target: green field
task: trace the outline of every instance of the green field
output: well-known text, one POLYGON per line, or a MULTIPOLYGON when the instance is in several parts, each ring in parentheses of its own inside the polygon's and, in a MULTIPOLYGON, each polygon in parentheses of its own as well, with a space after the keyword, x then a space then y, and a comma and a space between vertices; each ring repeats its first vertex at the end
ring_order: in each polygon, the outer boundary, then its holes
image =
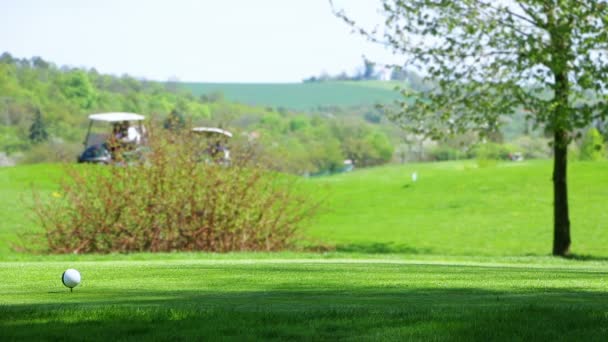
MULTIPOLYGON (((323 207, 320 215, 305 225, 300 243, 305 246, 335 246, 339 251, 365 253, 399 253, 414 254, 516 256, 527 255, 548 255, 551 249, 552 229, 551 161, 530 161, 522 163, 502 163, 492 167, 478 168, 475 161, 439 163, 410 164, 369 169, 327 177, 304 180, 314 188, 322 188, 323 207), (411 172, 418 172, 418 182, 412 183, 411 172)), ((605 200, 608 196, 608 162, 575 162, 570 165, 569 176, 573 253, 608 258, 608 232, 604 229, 608 223, 608 213, 605 209, 605 200)), ((0 203, 4 209, 0 214, 0 256, 12 256, 8 245, 16 239, 17 232, 30 230, 36 225, 28 219, 32 188, 40 189, 44 198, 57 189, 55 182, 61 175, 62 167, 57 165, 36 165, 0 169, 0 187, 3 193, 0 203)))
POLYGON ((304 227, 300 245, 335 247, 335 251, 308 253, 303 252, 218 254, 183 253, 112 255, 31 255, 10 250, 18 232, 37 229, 28 219, 31 187, 39 188, 46 197, 56 190, 55 180, 63 173, 60 165, 39 165, 0 169, 1 206, 0 218, 0 340, 109 340, 149 339, 310 340, 567 340, 604 341, 608 335, 608 261, 605 200, 608 196, 608 162, 570 163, 569 178, 574 259, 551 258, 551 161, 500 164, 479 169, 474 161, 391 166, 357 171, 351 173, 303 180, 314 188, 323 188, 324 212, 304 227), (81 271, 84 282, 71 293, 60 284, 60 273, 70 266, 81 271), (416 170, 419 181, 412 183, 410 176, 416 170))
POLYGON ((320 106, 348 106, 371 105, 378 103, 390 103, 400 96, 393 89, 399 83, 393 82, 367 81, 357 82, 330 82, 308 83, 265 84, 211 83, 180 83, 184 88, 193 92, 196 96, 218 92, 223 93, 226 99, 244 104, 277 107, 283 107, 291 109, 304 110, 314 109, 320 106))
MULTIPOLYGON (((327 213, 314 222, 309 229, 310 236, 338 245, 341 250, 355 252, 370 252, 454 255, 547 255, 551 252, 552 232, 552 165, 550 161, 531 161, 520 163, 502 163, 494 167, 478 168, 475 161, 390 166, 364 170, 317 180, 329 185, 331 194, 327 206, 327 213), (411 179, 412 172, 418 172, 418 181, 414 184, 411 179)), ((608 232, 605 228, 608 222, 605 200, 608 196, 608 162, 572 162, 569 168, 569 194, 573 244, 572 253, 608 257, 608 232)))
POLYGON ((444 258, 441 262, 411 260, 406 258, 364 259, 300 258, 278 254, 273 258, 243 254, 238 259, 233 256, 201 256, 188 260, 163 260, 153 256, 147 261, 120 261, 121 257, 109 256, 100 261, 10 262, 0 264, 0 339, 43 340, 145 340, 206 339, 255 340, 328 340, 351 339, 376 340, 585 340, 604 340, 608 333, 607 264, 595 262, 573 262, 538 258, 516 260, 489 259, 482 262, 452 261, 444 258), (83 275, 82 285, 71 293, 59 284, 59 276, 66 267, 76 267, 83 275))

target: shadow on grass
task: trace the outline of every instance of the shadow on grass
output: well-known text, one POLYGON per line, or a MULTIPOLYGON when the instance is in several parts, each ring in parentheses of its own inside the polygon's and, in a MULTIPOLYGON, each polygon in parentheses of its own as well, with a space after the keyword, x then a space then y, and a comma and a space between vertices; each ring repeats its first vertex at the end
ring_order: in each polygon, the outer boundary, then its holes
POLYGON ((402 244, 397 244, 390 242, 374 242, 370 243, 356 243, 336 245, 335 251, 344 252, 368 254, 432 254, 433 250, 430 248, 416 248, 402 244))
POLYGON ((435 288, 372 287, 337 290, 310 289, 226 292, 180 291, 106 291, 102 294, 82 291, 75 296, 65 292, 65 304, 6 305, 0 307, 0 340, 138 340, 142 339, 163 340, 217 339, 254 340, 339 340, 344 339, 409 340, 604 340, 608 331, 608 300, 604 293, 567 289, 546 290, 529 288, 518 291, 495 291, 472 288, 435 288))
POLYGON ((572 254, 565 256, 562 258, 580 261, 608 261, 608 257, 595 256, 591 255, 577 254, 572 254))

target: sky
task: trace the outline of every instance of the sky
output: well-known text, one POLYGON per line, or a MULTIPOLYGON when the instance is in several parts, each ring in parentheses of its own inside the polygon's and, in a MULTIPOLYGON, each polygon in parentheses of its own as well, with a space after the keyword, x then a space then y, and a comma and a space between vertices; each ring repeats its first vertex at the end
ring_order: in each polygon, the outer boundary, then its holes
MULTIPOLYGON (((0 52, 8 52, 18 58, 41 57, 56 64, 77 67, 96 68, 99 72, 120 75, 125 74, 151 80, 173 80, 200 82, 231 82, 254 83, 299 82, 305 78, 322 73, 337 74, 343 71, 353 74, 362 64, 362 56, 381 63, 393 63, 397 60, 385 48, 351 32, 351 28, 333 15, 328 0, 73 0, 1 0, 0 5, 0 52)), ((381 22, 377 0, 334 0, 335 7, 344 9, 355 19, 367 26, 373 26, 381 22)))

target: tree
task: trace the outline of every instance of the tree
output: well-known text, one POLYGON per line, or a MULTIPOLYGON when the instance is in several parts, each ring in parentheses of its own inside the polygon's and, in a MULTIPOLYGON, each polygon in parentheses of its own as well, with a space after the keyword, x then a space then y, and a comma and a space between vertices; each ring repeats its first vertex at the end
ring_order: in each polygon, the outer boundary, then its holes
POLYGON ((33 123, 32 124, 29 129, 29 139, 34 143, 40 143, 48 140, 48 135, 45 124, 42 118, 41 111, 38 109, 36 109, 33 123))
POLYGON ((605 118, 608 107, 606 99, 608 68, 608 58, 605 51, 608 46, 608 9, 605 1, 591 0, 518 0, 506 1, 484 0, 380 0, 385 19, 383 30, 369 30, 360 26, 342 10, 334 9, 336 15, 373 41, 385 44, 404 58, 402 67, 421 69, 436 86, 426 91, 402 91, 404 98, 399 104, 398 110, 388 111, 389 116, 409 131, 437 138, 450 134, 475 131, 485 135, 500 125, 500 116, 513 114, 518 110, 527 110, 527 118, 537 125, 545 126, 552 134, 553 162, 554 224, 553 255, 568 255, 571 242, 567 187, 567 147, 573 137, 572 131, 586 126, 597 118, 605 118))
POLYGON ((377 73, 375 69, 375 64, 369 60, 365 59, 364 62, 364 66, 363 73, 361 77, 364 80, 372 80, 377 78, 377 73))
POLYGON ((173 109, 169 115, 164 121, 162 126, 166 129, 173 130, 180 130, 184 128, 186 124, 185 118, 184 117, 182 113, 176 109, 173 109))
POLYGON ((15 60, 10 53, 6 52, 3 52, 0 56, 0 63, 11 64, 15 63, 15 60))
POLYGON ((66 73, 61 85, 61 90, 66 97, 68 99, 78 105, 80 109, 88 110, 94 107, 98 96, 94 86, 90 81, 86 72, 79 69, 66 73))
POLYGON ((596 128, 590 128, 586 133, 584 137, 581 145, 580 158, 582 160, 592 160, 592 161, 605 159, 606 154, 606 150, 604 145, 604 141, 603 137, 600 133, 596 128))

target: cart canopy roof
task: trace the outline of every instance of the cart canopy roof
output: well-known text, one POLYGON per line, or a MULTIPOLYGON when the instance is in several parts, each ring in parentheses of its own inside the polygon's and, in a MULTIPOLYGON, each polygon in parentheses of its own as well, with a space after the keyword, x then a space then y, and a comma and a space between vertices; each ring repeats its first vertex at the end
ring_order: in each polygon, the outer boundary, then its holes
POLYGON ((101 113, 93 114, 89 115, 89 119, 95 121, 115 122, 128 121, 141 121, 145 119, 145 116, 138 114, 133 113, 117 112, 112 112, 108 113, 101 113))
POLYGON ((215 133, 222 134, 228 137, 232 137, 232 133, 228 131, 219 128, 205 127, 194 127, 196 128, 192 128, 192 131, 199 133, 215 133))

